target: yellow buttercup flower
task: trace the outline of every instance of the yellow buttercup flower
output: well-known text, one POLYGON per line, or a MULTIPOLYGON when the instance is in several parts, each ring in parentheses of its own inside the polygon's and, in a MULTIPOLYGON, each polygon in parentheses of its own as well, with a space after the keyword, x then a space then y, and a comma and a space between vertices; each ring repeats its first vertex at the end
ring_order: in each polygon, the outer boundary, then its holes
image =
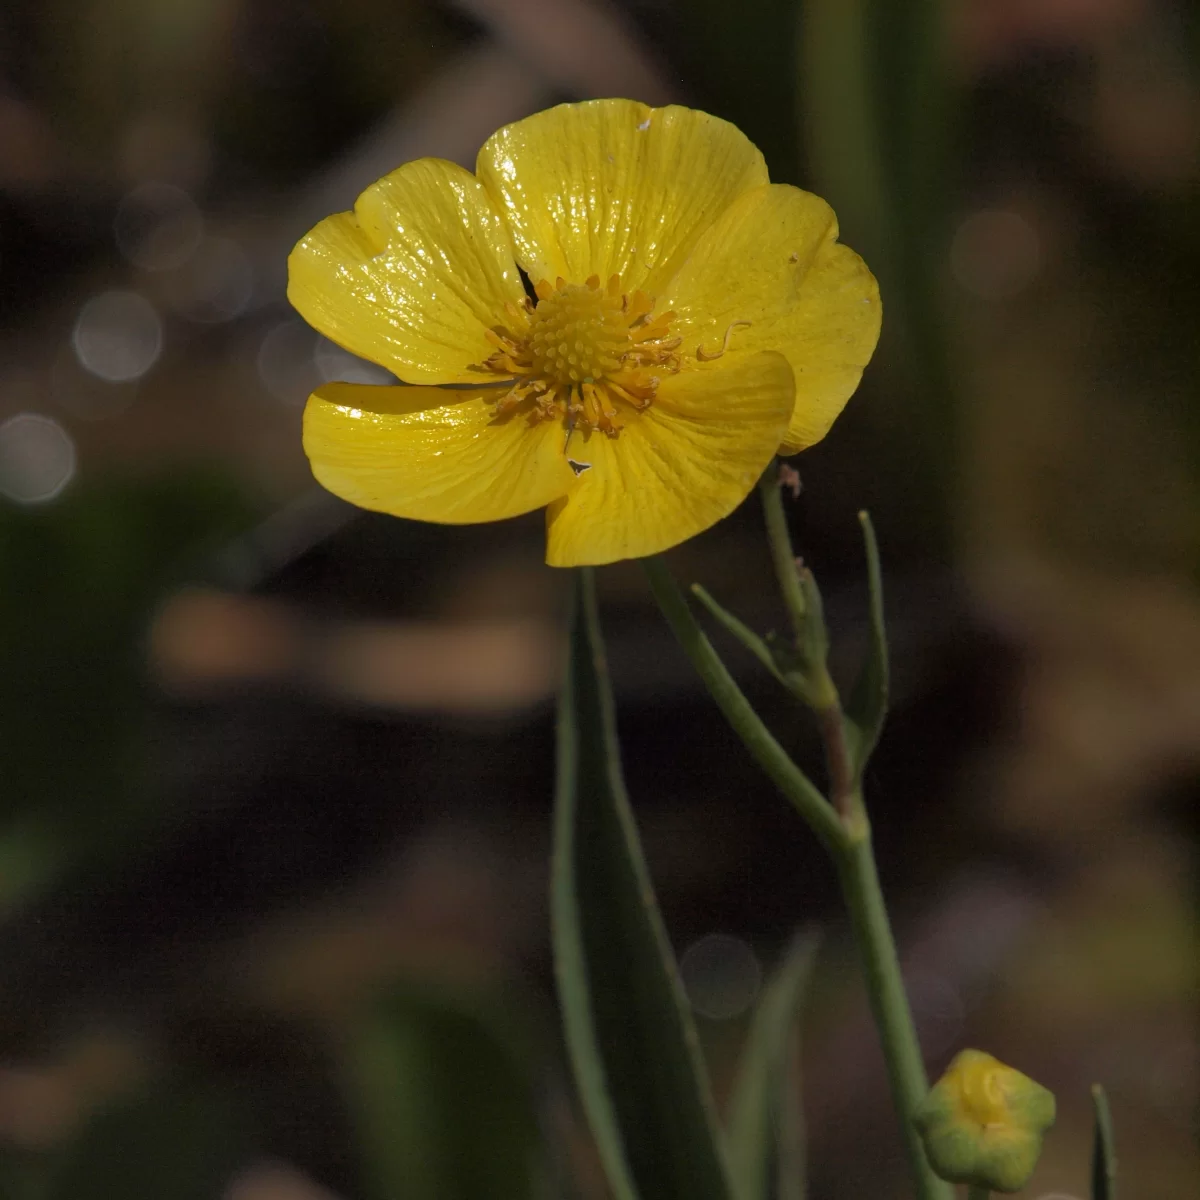
POLYGON ((331 491, 363 507, 421 520, 460 524, 497 520, 547 506, 547 561, 556 566, 598 564, 660 552, 706 529, 741 503, 775 452, 793 453, 822 438, 854 389, 877 341, 881 312, 875 281, 858 256, 836 242, 837 220, 823 200, 796 188, 771 184, 761 154, 734 126, 699 111, 607 100, 559 106, 500 129, 481 149, 474 174, 438 158, 409 162, 363 192, 352 211, 328 217, 299 242, 289 259, 289 300, 312 325, 342 347, 389 369, 405 383, 394 387, 330 383, 310 396, 303 440, 316 478, 331 491))

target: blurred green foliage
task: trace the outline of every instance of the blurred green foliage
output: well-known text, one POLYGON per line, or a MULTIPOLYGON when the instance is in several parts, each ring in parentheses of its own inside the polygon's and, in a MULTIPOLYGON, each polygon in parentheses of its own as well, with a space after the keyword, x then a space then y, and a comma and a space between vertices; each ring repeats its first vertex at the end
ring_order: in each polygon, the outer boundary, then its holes
POLYGON ((205 467, 156 476, 84 481, 52 505, 25 508, 0 504, 0 802, 0 899, 8 905, 27 898, 67 866, 113 864, 152 826, 168 817, 145 779, 145 638, 154 609, 170 586, 210 571, 207 557, 251 523, 257 506, 228 475, 205 467))
POLYGON ((210 1200, 219 1194, 234 1171, 251 1161, 255 1146, 252 1118, 238 1094, 211 1081, 167 1080, 144 1093, 118 1103, 98 1113, 62 1155, 49 1164, 44 1181, 28 1200, 51 1200, 128 1200, 136 1196, 158 1200, 210 1200))
POLYGON ((379 998, 355 1024, 349 1036, 347 1081, 349 1102, 356 1115, 368 1192, 376 1200, 402 1196, 409 1200, 530 1200, 546 1193, 546 1169, 532 1075, 535 1056, 508 1005, 463 993, 397 986, 379 998))

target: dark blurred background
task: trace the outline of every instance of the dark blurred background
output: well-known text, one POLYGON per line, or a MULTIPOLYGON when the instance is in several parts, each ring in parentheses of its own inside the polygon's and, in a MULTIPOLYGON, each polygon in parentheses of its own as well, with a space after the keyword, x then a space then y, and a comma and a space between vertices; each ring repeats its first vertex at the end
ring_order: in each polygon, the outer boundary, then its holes
MULTIPOLYGON (((399 162, 430 153, 466 163, 497 126, 558 101, 612 95, 698 106, 735 121, 765 152, 774 177, 825 194, 884 289, 885 337, 857 395, 826 441, 802 457, 793 535, 823 585, 844 681, 864 641, 865 583, 855 510, 871 509, 884 545, 896 706, 868 782, 881 860, 931 1071, 966 1044, 983 1046, 1056 1090, 1061 1118, 1028 1195, 1086 1193, 1091 1081, 1110 1088, 1127 1200, 1196 1194, 1198 1098, 1196 864, 1200 723, 1200 17, 1187 0, 7 0, 0 14, 0 1189, 21 1200, 602 1197, 559 1047, 545 926, 554 713, 566 577, 542 565, 542 518, 451 530, 355 512, 314 487, 299 442, 302 403, 318 381, 381 376, 307 328, 285 304, 285 255, 298 236, 399 162)), ((905 1195, 899 1147, 830 872, 811 838, 725 730, 654 609, 638 569, 629 563, 599 573, 629 780, 662 901, 721 1093, 762 978, 795 928, 815 921, 826 932, 804 1030, 811 1196, 905 1195)), ((761 629, 779 621, 755 499, 672 561, 761 629)), ((744 684, 806 767, 822 770, 808 726, 735 646, 721 642, 744 684)))

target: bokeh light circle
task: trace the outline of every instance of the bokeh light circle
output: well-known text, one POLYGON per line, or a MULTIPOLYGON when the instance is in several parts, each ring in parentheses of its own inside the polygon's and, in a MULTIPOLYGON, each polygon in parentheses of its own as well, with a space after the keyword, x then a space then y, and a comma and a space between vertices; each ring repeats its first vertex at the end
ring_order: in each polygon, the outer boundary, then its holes
POLYGON ((311 392, 325 381, 317 369, 315 355, 318 335, 305 323, 297 318, 277 323, 267 330, 260 343, 256 363, 260 382, 274 398, 289 406, 303 406, 311 392))
POLYGON ((31 505, 51 500, 61 493, 75 475, 77 459, 74 442, 64 428, 52 418, 37 413, 19 413, 0 425, 0 493, 17 503, 31 505))
POLYGON ((134 188, 120 201, 114 220, 114 238, 123 256, 135 265, 149 271, 161 271, 179 266, 190 259, 200 245, 204 227, 203 216, 189 194, 181 188, 169 183, 149 182, 134 188))
POLYGON ((198 323, 215 324, 232 320, 245 312, 253 299, 255 282, 253 266, 245 250, 239 242, 229 237, 212 236, 204 239, 197 253, 168 277, 165 287, 168 303, 187 318, 198 323))
POLYGON ((762 979, 762 968, 752 948, 743 939, 714 932, 699 939, 687 948, 680 961, 680 973, 689 1001, 696 1012, 710 1020, 726 1020, 736 1018, 750 1009, 758 995, 762 979))
POLYGON ((145 297, 132 291, 112 290, 98 295, 87 301, 79 313, 72 337, 72 344, 79 362, 91 373, 110 382, 128 382, 142 377, 152 368, 161 353, 163 337, 162 324, 156 309, 145 297))
POLYGON ((319 337, 314 353, 314 361, 318 372, 324 382, 343 382, 374 385, 396 384, 395 376, 385 368, 348 352, 327 338, 319 337))
POLYGON ((1041 239, 1032 224, 1020 213, 1003 210, 982 210, 969 215, 960 222, 953 237, 950 250, 950 268, 955 280, 965 291, 982 299, 996 301, 1010 299, 1020 294, 1037 278, 1042 266, 1041 239))

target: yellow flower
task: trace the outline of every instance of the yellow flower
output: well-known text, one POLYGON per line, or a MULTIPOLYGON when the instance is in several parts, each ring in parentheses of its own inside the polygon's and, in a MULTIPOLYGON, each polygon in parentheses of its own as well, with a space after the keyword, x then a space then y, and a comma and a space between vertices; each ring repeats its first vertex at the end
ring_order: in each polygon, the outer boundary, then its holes
POLYGON ((1030 1078, 981 1051, 966 1049, 956 1056, 915 1116, 932 1168, 945 1180, 1011 1193, 1025 1186, 1039 1158, 1044 1134, 1054 1124, 1056 1107, 1053 1094, 1030 1078))
POLYGON ((554 565, 600 564, 662 551, 706 529, 739 505, 775 452, 792 453, 822 438, 856 386, 878 338, 880 308, 876 283, 858 256, 836 243, 837 219, 823 200, 792 187, 770 184, 762 155, 733 125, 698 111, 605 100, 556 107, 501 129, 480 150, 475 174, 438 158, 409 162, 363 192, 352 211, 328 217, 299 242, 289 259, 289 299, 310 324, 340 345, 395 372, 404 386, 324 385, 310 397, 303 440, 316 477, 329 490, 362 507, 422 520, 459 524, 498 520, 547 506, 547 561, 554 565))

